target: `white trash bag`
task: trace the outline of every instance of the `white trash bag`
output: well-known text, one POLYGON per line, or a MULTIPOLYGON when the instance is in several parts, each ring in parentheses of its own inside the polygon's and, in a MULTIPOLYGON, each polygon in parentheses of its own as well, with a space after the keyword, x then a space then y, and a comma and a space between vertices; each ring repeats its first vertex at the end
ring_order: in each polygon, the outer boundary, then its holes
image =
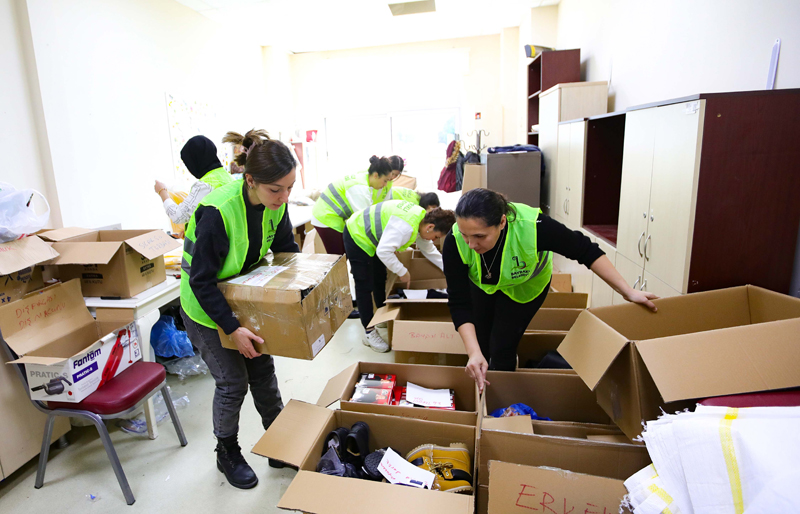
POLYGON ((46 198, 39 192, 33 189, 17 190, 13 185, 0 181, 0 243, 16 240, 26 235, 34 233, 43 228, 49 220, 50 208, 46 198), (46 206, 46 211, 41 214, 37 214, 33 204, 34 195, 40 197, 46 206))

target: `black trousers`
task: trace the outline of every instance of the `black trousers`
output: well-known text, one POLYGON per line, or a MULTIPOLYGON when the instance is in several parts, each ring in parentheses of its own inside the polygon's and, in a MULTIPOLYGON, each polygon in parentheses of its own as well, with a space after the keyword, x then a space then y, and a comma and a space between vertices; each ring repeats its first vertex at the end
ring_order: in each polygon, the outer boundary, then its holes
POLYGON ((503 371, 514 371, 516 367, 517 348, 522 336, 533 318, 541 307, 549 290, 549 286, 537 297, 529 303, 517 303, 502 292, 498 291, 491 295, 485 292, 474 284, 470 282, 473 310, 473 320, 479 345, 484 356, 489 363, 489 369, 503 371))
POLYGON ((387 275, 386 267, 377 256, 371 257, 354 241, 346 226, 343 235, 346 255, 351 267, 351 272, 355 282, 357 306, 362 324, 366 329, 373 316, 373 298, 375 305, 379 308, 385 304, 385 291, 387 275))

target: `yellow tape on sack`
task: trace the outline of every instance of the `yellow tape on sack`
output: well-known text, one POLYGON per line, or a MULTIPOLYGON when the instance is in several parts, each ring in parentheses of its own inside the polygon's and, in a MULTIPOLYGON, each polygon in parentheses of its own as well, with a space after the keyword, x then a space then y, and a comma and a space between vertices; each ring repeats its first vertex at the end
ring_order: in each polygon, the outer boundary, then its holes
POLYGON ((734 509, 735 514, 743 514, 744 510, 742 489, 738 463, 736 457, 732 434, 732 426, 733 422, 738 416, 738 409, 734 408, 729 408, 720 424, 720 437, 722 450, 726 465, 732 492, 734 509))

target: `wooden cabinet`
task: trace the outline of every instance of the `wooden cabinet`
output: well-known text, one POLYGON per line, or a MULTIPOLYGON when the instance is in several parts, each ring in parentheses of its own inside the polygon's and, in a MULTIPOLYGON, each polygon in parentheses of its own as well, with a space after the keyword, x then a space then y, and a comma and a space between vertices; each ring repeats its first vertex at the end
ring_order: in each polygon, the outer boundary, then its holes
POLYGON ((573 122, 566 122, 559 125, 558 130, 558 161, 560 165, 556 171, 556 200, 554 213, 557 219, 574 230, 580 229, 582 224, 582 212, 585 152, 586 129, 586 122, 582 120, 573 122))
MULTIPOLYGON (((615 265, 616 268, 631 287, 638 290, 650 292, 655 294, 660 298, 665 298, 682 294, 666 284, 640 266, 621 255, 617 255, 615 265)), ((611 304, 616 305, 627 302, 622 296, 609 287, 611 291, 611 304)), ((594 303, 594 292, 593 295, 593 307, 601 306, 594 303)), ((605 295, 603 295, 603 300, 605 299, 605 295)), ((598 284, 595 282, 594 287, 598 284)), ((598 295, 603 294, 599 292, 598 295)))
POLYGON ((528 85, 527 94, 528 114, 526 132, 528 132, 527 144, 539 145, 539 133, 534 131, 532 127, 539 125, 540 113, 539 95, 559 83, 580 82, 580 50, 575 48, 570 50, 551 51, 540 53, 528 64, 528 85))

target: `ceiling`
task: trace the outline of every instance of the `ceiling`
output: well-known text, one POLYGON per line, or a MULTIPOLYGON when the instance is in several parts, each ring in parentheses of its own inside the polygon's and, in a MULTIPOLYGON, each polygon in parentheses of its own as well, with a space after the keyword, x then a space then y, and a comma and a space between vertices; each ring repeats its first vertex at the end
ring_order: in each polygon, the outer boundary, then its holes
POLYGON ((436 12, 393 17, 388 4, 403 0, 177 0, 178 2, 264 46, 277 46, 293 52, 306 52, 374 46, 461 37, 498 34, 503 28, 519 26, 525 9, 557 4, 559 0, 436 0, 436 12))

